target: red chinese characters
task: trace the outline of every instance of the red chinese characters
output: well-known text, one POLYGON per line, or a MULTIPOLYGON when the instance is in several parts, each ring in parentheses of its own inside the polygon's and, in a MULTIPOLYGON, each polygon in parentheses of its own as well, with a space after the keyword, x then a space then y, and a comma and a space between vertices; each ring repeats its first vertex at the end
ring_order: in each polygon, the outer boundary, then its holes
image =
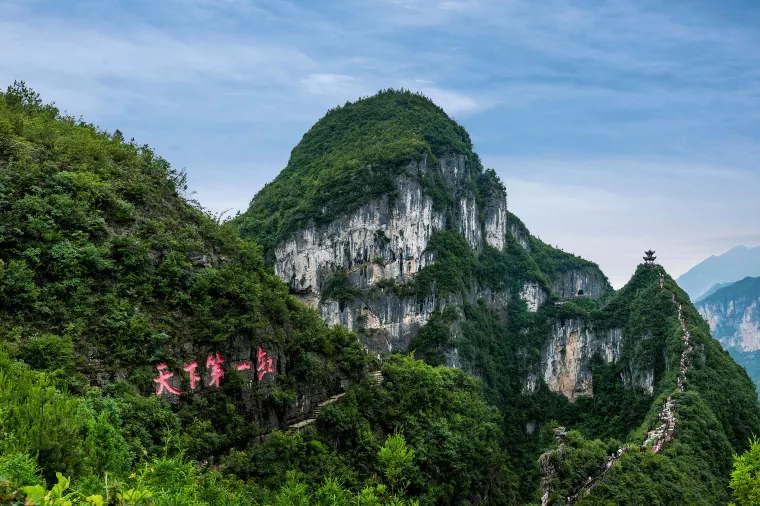
POLYGON ((221 365, 224 361, 224 360, 217 351, 216 355, 216 359, 211 355, 208 356, 206 364, 207 368, 211 367, 211 379, 208 386, 213 386, 220 387, 220 380, 224 374, 221 365))
POLYGON ((191 390, 195 390, 195 383, 201 379, 201 377, 194 373, 198 365, 197 361, 194 361, 184 366, 183 370, 189 373, 191 390))
POLYGON ((258 363, 257 368, 258 376, 258 380, 261 381, 264 375, 267 373, 273 372, 273 358, 269 357, 265 362, 266 354, 261 347, 258 351, 258 363))
POLYGON ((158 388, 156 394, 159 395, 165 390, 173 394, 178 395, 182 392, 174 388, 168 383, 168 379, 172 377, 175 374, 166 370, 168 366, 164 363, 163 363, 156 366, 156 367, 159 372, 159 376, 153 380, 158 384, 158 388))
MULTIPOLYGON (((220 382, 224 375, 224 371, 222 365, 225 361, 218 351, 212 355, 208 355, 206 362, 206 367, 209 371, 209 381, 208 386, 220 387, 220 382)), ((158 377, 154 378, 154 382, 158 384, 156 392, 157 395, 168 392, 177 396, 183 392, 173 387, 168 382, 169 378, 173 377, 174 373, 168 370, 167 363, 162 363, 156 366, 159 373, 158 377)), ((267 353, 260 347, 258 352, 257 375, 260 382, 265 374, 274 372, 273 363, 273 357, 267 357, 267 353)), ((193 361, 184 365, 183 370, 188 373, 190 390, 195 390, 202 378, 196 371, 199 365, 197 361, 193 361)), ((251 362, 243 362, 234 366, 235 370, 240 371, 246 371, 252 368, 251 362)))

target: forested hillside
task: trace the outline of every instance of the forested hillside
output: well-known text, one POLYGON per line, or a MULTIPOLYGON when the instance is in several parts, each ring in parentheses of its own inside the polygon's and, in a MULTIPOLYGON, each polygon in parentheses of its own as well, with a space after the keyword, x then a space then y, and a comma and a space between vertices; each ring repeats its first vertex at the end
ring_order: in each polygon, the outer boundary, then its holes
MULTIPOLYGON (((62 114, 20 83, 0 95, 0 367, 0 477, 0 503, 10 499, 11 490, 45 481, 51 488, 59 471, 72 480, 71 487, 80 496, 103 495, 108 472, 111 500, 120 489, 150 490, 157 504, 271 504, 276 497, 302 493, 296 475, 286 479, 285 446, 302 455, 311 455, 317 473, 308 476, 308 491, 343 489, 328 479, 333 468, 335 480, 384 502, 401 494, 397 481, 387 491, 381 450, 390 432, 365 433, 362 450, 367 458, 361 475, 319 440, 302 441, 274 433, 263 448, 255 445, 284 423, 293 403, 305 397, 338 392, 341 382, 355 383, 365 376, 368 360, 350 333, 327 327, 318 315, 288 295, 286 286, 265 268, 259 247, 238 239, 234 228, 223 226, 181 197, 185 178, 149 149, 62 114), (241 460, 237 452, 228 465, 226 456, 234 449, 245 451, 252 445, 251 455, 271 454, 272 463, 259 469, 271 479, 240 482, 248 474, 223 472, 241 460), (270 357, 263 377, 257 374, 257 350, 264 348, 270 357), (198 467, 197 462, 205 460, 215 467, 198 467), (182 367, 199 361, 194 371, 182 367), (230 366, 250 364, 248 370, 230 366)), ((481 403, 479 391, 461 380, 445 390, 448 395, 464 394, 481 403)), ((458 415, 443 411, 441 422, 458 415)))
MULTIPOLYGON (((253 200, 251 212, 224 224, 184 197, 184 176, 148 148, 61 113, 19 82, 0 95, 0 504, 220 505, 587 504, 726 504, 733 452, 742 452, 760 427, 760 409, 750 380, 713 338, 686 296, 660 266, 641 266, 624 289, 613 293, 596 265, 540 242, 506 208, 503 184, 479 163, 466 132, 423 96, 394 91, 333 111, 303 138, 282 176, 253 200), (385 351, 381 369, 361 346, 378 333, 366 323, 350 329, 325 323, 319 313, 288 293, 293 284, 272 271, 278 245, 305 226, 324 227, 380 199, 387 202, 396 180, 410 177, 438 211, 419 258, 431 260, 414 269, 392 270, 413 261, 390 246, 396 238, 370 231, 380 254, 348 255, 347 268, 325 272, 317 289, 345 313, 356 298, 408 300, 413 308, 431 302, 430 317, 408 333, 410 347, 385 351), (387 280, 357 283, 361 272, 382 263, 387 280), (282 199, 287 184, 300 190, 282 199)), ((754 447, 736 469, 753 465, 754 447)), ((744 499, 752 484, 738 477, 744 499)))

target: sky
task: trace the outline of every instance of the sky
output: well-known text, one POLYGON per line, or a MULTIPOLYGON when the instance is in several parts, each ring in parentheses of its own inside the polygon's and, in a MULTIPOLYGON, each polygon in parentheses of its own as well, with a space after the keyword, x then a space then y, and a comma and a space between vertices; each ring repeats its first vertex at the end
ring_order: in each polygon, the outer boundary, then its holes
POLYGON ((509 207, 540 239, 598 263, 616 288, 628 281, 646 248, 657 250, 658 261, 675 277, 705 258, 740 245, 760 245, 760 3, 755 0, 611 0, 607 1, 533 0, 334 0, 330 1, 184 0, 0 0, 0 87, 21 80, 59 108, 111 132, 117 128, 140 144, 148 144, 176 168, 186 168, 192 196, 213 213, 244 211, 257 191, 286 165, 291 149, 328 109, 390 87, 422 91, 467 129, 485 166, 495 169, 507 186, 509 207))

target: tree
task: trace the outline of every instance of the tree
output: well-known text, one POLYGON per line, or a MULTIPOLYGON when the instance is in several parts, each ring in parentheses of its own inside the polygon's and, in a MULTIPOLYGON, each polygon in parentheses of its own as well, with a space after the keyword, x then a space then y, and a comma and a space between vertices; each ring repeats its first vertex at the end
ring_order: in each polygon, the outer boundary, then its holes
POLYGON ((754 435, 750 440, 750 449, 740 455, 734 455, 734 469, 732 473, 730 486, 733 491, 733 497, 735 502, 730 506, 756 506, 760 505, 760 441, 754 435))
POLYGON ((414 450, 407 448, 404 436, 397 432, 387 438, 383 446, 378 453, 380 461, 384 468, 384 474, 391 488, 391 492, 394 496, 399 488, 402 493, 410 483, 406 478, 406 473, 413 464, 414 456, 414 450))

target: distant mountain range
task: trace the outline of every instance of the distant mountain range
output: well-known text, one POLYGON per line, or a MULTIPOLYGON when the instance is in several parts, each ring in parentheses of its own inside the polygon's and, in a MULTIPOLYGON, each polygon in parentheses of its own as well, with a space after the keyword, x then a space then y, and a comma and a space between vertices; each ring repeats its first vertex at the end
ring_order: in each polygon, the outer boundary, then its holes
POLYGON ((708 322, 712 334, 729 352, 739 364, 744 366, 756 384, 760 383, 760 277, 748 277, 719 289, 712 294, 694 303, 702 316, 708 322))
POLYGON ((694 302, 695 304, 703 300, 704 300, 723 288, 728 287, 739 282, 733 281, 722 283, 718 283, 714 285, 703 294, 697 298, 694 302))
POLYGON ((693 301, 698 301, 716 292, 723 287, 749 276, 754 277, 760 276, 760 246, 749 248, 745 246, 738 246, 719 256, 713 255, 695 266, 676 280, 680 287, 685 290, 693 301))

